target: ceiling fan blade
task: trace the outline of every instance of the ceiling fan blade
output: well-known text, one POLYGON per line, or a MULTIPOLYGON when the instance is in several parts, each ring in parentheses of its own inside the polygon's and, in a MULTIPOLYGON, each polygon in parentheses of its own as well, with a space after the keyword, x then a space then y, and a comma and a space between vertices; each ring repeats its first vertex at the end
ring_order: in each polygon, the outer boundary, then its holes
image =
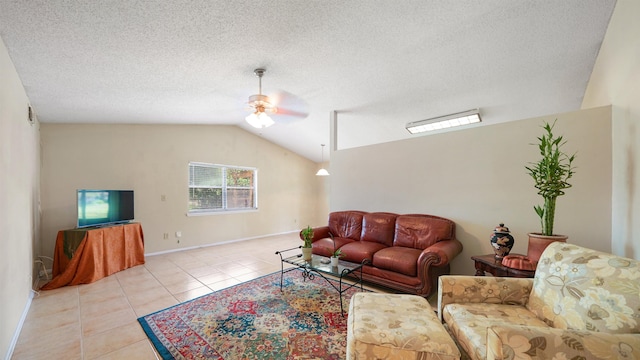
POLYGON ((281 90, 273 94, 269 95, 269 97, 273 103, 277 107, 277 111, 271 116, 280 121, 292 121, 301 120, 308 117, 310 111, 308 103, 307 103, 299 97, 288 92, 281 90))
POLYGON ((296 110, 284 109, 278 106, 277 112, 272 115, 277 116, 286 116, 299 118, 301 120, 309 116, 309 112, 295 111, 296 110))

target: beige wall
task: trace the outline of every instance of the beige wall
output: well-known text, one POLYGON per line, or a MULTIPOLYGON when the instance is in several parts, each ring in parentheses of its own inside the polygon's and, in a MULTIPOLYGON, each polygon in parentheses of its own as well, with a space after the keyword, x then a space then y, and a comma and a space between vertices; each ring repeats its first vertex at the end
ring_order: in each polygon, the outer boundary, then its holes
POLYGON ((28 121, 28 107, 29 101, 19 78, 2 40, 0 39, 0 212, 0 228, 2 232, 0 243, 2 258, 0 265, 0 356, 5 358, 12 349, 21 318, 29 304, 33 272, 33 256, 39 246, 38 242, 40 221, 38 212, 39 192, 39 134, 37 121, 33 126, 28 121))
POLYGON ((531 145, 541 133, 541 122, 558 120, 554 131, 567 139, 566 149, 568 153, 577 152, 575 177, 565 196, 558 198, 555 233, 569 235, 569 242, 604 251, 610 251, 611 217, 611 107, 601 107, 593 109, 445 133, 420 136, 413 139, 331 152, 331 210, 358 209, 368 211, 389 211, 399 213, 426 213, 450 218, 457 223, 457 236, 464 246, 463 253, 454 260, 451 272, 455 274, 474 274, 474 268, 469 256, 492 253, 489 239, 494 227, 503 222, 510 228, 516 240, 514 253, 526 253, 527 233, 540 231, 539 220, 532 207, 542 202, 524 168, 527 163, 537 160, 537 147, 531 145))
POLYGON ((613 155, 612 159, 613 175, 612 218, 612 253, 640 260, 640 36, 640 21, 640 0, 618 0, 597 59, 583 102, 583 109, 608 104, 613 104, 613 155))
MULTIPOLYGON (((326 211, 350 208, 404 212, 415 211, 435 213, 452 218, 458 223, 458 236, 465 244, 465 252, 454 261, 453 273, 473 273, 470 255, 490 252, 488 237, 498 221, 505 221, 517 238, 515 252, 526 251, 525 233, 539 226, 531 206, 539 201, 522 166, 536 155, 527 145, 538 132, 539 118, 374 146, 332 153, 329 179, 313 177, 319 166, 233 127, 106 126, 48 125, 42 180, 43 231, 40 237, 38 124, 31 126, 26 121, 27 97, 4 45, 0 42, 0 202, 3 260, 0 265, 0 354, 8 354, 22 314, 29 301, 34 254, 51 254, 56 230, 75 226, 74 192, 77 187, 114 187, 136 189, 137 216, 145 228, 147 253, 287 231, 326 222, 326 211), (192 160, 259 167, 261 187, 260 212, 186 218, 186 165, 192 160), (162 239, 162 232, 174 233, 177 229, 183 232, 182 244, 162 239), (326 206, 327 190, 330 194, 331 206, 326 206), (292 175, 280 182, 282 172, 292 175)), ((570 141, 569 146, 578 150, 576 185, 558 203, 557 232, 570 235, 568 241, 640 259, 640 174, 637 166, 640 156, 640 44, 639 1, 618 0, 582 104, 585 109, 613 104, 613 108, 601 108, 563 115, 557 127, 570 141)))
POLYGON ((308 224, 317 225, 326 220, 326 199, 321 178, 315 176, 317 164, 234 126, 168 125, 107 125, 43 124, 41 132, 43 152, 42 185, 43 250, 46 255, 52 255, 57 230, 76 227, 76 189, 133 189, 135 193, 135 219, 142 224, 145 236, 145 253, 153 253, 287 232, 296 231, 308 224), (186 216, 188 199, 188 164, 191 161, 258 168, 258 211, 229 213, 204 216, 186 216), (176 231, 183 232, 179 245, 175 236, 176 231), (169 233, 169 239, 163 239, 163 233, 169 233), (163 194, 167 200, 160 201, 163 194))

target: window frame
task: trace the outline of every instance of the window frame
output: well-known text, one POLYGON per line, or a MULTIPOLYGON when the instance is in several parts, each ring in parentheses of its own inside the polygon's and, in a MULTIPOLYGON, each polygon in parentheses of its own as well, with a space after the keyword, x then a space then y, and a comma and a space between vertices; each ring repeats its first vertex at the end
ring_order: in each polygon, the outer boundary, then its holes
POLYGON ((258 210, 258 168, 252 167, 217 164, 191 161, 188 166, 188 193, 187 215, 194 216, 216 214, 235 212, 249 212, 258 210), (222 193, 222 208, 190 209, 192 199, 191 196, 191 190, 195 188, 220 188, 222 193), (192 167, 203 167, 220 169, 222 173, 222 186, 200 186, 192 185, 192 167), (251 207, 233 208, 228 208, 228 190, 250 189, 253 196, 253 203, 251 207), (253 174, 253 185, 248 187, 229 185, 227 179, 228 170, 240 170, 245 171, 250 170, 253 174))

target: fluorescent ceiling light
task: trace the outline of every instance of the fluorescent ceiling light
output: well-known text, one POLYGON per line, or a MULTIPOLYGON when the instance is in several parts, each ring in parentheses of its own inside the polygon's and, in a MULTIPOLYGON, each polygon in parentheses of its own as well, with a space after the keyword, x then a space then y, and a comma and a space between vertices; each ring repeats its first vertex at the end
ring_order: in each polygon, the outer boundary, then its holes
POLYGON ((443 116, 409 123, 406 125, 406 129, 412 134, 442 129, 459 126, 467 125, 481 122, 479 111, 479 109, 476 109, 467 111, 443 116))

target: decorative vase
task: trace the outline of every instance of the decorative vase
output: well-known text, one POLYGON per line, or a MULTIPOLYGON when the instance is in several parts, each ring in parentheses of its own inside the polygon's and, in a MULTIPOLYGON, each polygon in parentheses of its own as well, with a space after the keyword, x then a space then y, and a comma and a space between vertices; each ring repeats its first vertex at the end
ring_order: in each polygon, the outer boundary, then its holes
POLYGON ((493 233, 490 239, 492 247, 493 247, 496 259, 501 260, 505 256, 509 254, 514 244, 514 238, 510 233, 509 228, 500 223, 498 227, 495 228, 493 233))
POLYGON ((553 235, 549 236, 543 235, 539 233, 528 233, 529 239, 527 255, 528 259, 536 265, 539 260, 541 255, 548 245, 552 243, 557 241, 564 242, 568 239, 568 236, 562 235, 553 235))
POLYGON ((333 267, 337 267, 339 263, 339 257, 332 257, 330 258, 331 260, 331 266, 333 267))
POLYGON ((312 248, 310 247, 304 247, 302 248, 301 248, 303 256, 303 259, 306 261, 311 261, 312 257, 312 248))

